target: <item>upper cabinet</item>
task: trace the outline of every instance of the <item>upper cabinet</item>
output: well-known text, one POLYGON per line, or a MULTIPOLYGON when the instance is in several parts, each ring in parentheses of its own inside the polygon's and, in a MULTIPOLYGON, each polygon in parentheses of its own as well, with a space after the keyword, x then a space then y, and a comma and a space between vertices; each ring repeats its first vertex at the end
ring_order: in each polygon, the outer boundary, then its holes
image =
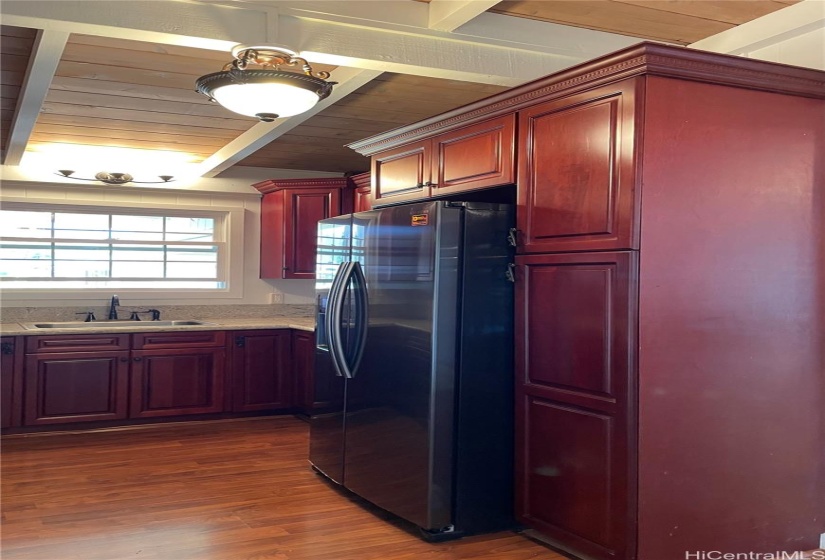
POLYGON ((412 201, 429 197, 431 185, 431 139, 405 145, 376 155, 372 159, 371 171, 372 181, 372 190, 375 201, 380 204, 412 201))
POLYGON ((372 191, 376 205, 409 201, 513 183, 515 179, 514 161, 515 137, 515 114, 510 114, 378 153, 372 157, 372 191))
POLYGON ((519 112, 519 165, 518 184, 519 206, 522 210, 517 216, 520 252, 551 252, 629 249, 638 248, 638 241, 634 235, 634 208, 636 201, 634 143, 636 125, 635 92, 642 79, 637 78, 529 107, 519 112))
POLYGON ((351 211, 351 197, 348 189, 349 181, 345 178, 325 179, 270 180, 252 185, 264 194, 261 204, 261 278, 286 279, 315 279, 316 230, 318 221, 351 211))
POLYGON ((353 189, 353 212, 359 212, 371 210, 374 200, 372 193, 370 173, 369 172, 356 175, 350 177, 353 189))
POLYGON ((432 187, 432 196, 444 195, 482 188, 504 185, 515 182, 514 164, 515 136, 515 113, 436 136, 432 141, 434 158, 432 162, 432 172, 436 180, 432 187))

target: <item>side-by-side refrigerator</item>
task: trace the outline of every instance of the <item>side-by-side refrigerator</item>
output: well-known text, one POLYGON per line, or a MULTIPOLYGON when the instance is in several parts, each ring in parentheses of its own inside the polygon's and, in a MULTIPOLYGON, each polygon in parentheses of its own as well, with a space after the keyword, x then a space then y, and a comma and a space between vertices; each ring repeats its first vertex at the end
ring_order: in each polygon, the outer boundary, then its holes
POLYGON ((310 461, 317 471, 370 502, 419 526, 424 537, 432 540, 512 528, 513 444, 513 291, 509 273, 514 254, 507 237, 514 220, 514 207, 506 204, 440 201, 402 205, 328 219, 319 222, 316 273, 317 322, 314 408, 310 424, 310 461))

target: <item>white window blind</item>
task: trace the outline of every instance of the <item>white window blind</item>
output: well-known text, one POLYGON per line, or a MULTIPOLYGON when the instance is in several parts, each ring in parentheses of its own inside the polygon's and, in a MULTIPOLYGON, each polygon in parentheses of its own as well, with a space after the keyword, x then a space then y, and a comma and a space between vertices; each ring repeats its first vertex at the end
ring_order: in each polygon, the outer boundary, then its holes
POLYGON ((4 288, 142 288, 146 287, 220 289, 226 286, 226 244, 224 220, 219 217, 182 212, 152 214, 107 211, 10 210, 2 209, 0 213, 0 285, 4 288))

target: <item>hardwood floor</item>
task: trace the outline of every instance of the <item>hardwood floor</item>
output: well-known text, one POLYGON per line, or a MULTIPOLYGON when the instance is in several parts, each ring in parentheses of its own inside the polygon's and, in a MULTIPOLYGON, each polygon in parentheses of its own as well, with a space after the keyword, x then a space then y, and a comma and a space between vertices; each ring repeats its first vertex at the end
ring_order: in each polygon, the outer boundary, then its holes
POLYGON ((339 491, 315 474, 307 465, 307 425, 294 417, 270 417, 235 421, 154 426, 137 429, 4 438, 2 442, 2 559, 7 560, 460 560, 565 560, 562 556, 515 533, 505 532, 437 544, 425 543, 385 513, 339 491))

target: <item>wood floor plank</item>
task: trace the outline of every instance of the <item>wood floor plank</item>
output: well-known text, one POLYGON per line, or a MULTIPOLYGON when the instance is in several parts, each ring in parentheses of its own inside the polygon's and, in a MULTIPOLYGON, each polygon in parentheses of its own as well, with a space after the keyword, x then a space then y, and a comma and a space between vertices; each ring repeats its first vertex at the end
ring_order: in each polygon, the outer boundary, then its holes
POLYGON ((105 431, 5 437, 2 442, 2 506, 2 559, 7 560, 542 560, 564 560, 564 556, 510 531, 436 544, 423 542, 405 523, 328 483, 308 467, 308 424, 292 417, 270 417, 230 421, 190 423, 105 431))

